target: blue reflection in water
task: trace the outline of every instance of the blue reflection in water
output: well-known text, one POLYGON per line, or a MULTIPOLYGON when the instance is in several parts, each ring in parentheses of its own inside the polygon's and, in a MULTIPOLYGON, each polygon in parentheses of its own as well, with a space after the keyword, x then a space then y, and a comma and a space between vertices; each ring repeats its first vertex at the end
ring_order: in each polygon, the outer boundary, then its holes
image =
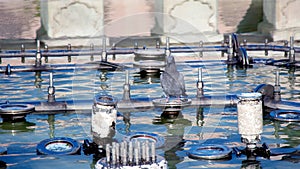
MULTIPOLYGON (((124 135, 131 132, 152 132, 165 137, 165 146, 156 151, 168 160, 170 168, 193 168, 197 167, 212 168, 246 168, 250 166, 259 166, 263 168, 288 168, 300 166, 296 161, 295 156, 274 160, 259 159, 259 162, 253 163, 244 162, 245 158, 237 158, 233 155, 233 159, 213 161, 189 159, 186 154, 187 150, 192 146, 200 143, 219 144, 231 147, 243 147, 238 133, 236 107, 201 107, 199 108, 184 108, 177 117, 169 118, 164 117, 160 109, 153 109, 146 111, 118 112, 124 116, 118 117, 116 127, 117 131, 116 140, 121 140, 124 135)), ((0 160, 12 165, 8 168, 49 168, 93 168, 95 161, 92 156, 81 155, 56 157, 48 156, 36 156, 35 146, 43 139, 55 137, 70 137, 82 143, 85 138, 92 140, 91 129, 91 118, 90 111, 85 112, 67 113, 62 112, 56 115, 27 115, 25 122, 16 125, 3 123, 0 124, 0 145, 8 147, 8 156, 0 156, 0 160)), ((204 93, 208 95, 221 95, 252 91, 256 86, 263 83, 274 84, 273 66, 255 65, 251 68, 242 68, 223 64, 219 61, 203 61, 201 62, 192 62, 188 64, 179 64, 178 69, 182 71, 185 77, 187 94, 193 98, 196 94, 196 83, 198 79, 198 68, 203 67, 204 93)), ((54 71, 54 84, 56 88, 56 100, 77 100, 87 99, 91 100, 98 93, 106 93, 122 99, 123 93, 123 85, 125 81, 125 73, 120 71, 115 72, 87 70, 54 71)), ((10 101, 46 101, 49 72, 21 72, 0 79, 1 88, 0 97, 1 102, 10 101)), ((262 135, 262 140, 272 147, 295 147, 299 145, 298 133, 299 125, 294 123, 279 123, 265 119, 264 124, 264 131, 262 135)), ((138 69, 131 68, 130 75, 131 95, 133 99, 161 97, 163 95, 159 80, 159 74, 148 76, 141 76, 138 69)), ((281 69, 282 98, 292 100, 299 99, 299 83, 295 79, 300 75, 297 71, 289 69, 281 69)))

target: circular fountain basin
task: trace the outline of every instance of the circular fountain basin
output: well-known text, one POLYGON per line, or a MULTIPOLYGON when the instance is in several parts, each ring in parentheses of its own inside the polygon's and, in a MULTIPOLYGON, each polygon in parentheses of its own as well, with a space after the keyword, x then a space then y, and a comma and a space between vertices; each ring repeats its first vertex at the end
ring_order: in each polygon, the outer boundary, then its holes
POLYGON ((34 105, 26 104, 2 104, 4 105, 0 105, 0 114, 4 121, 12 121, 20 119, 23 119, 26 115, 27 114, 33 112, 35 110, 35 106, 34 105))
POLYGON ((136 140, 140 141, 140 142, 148 140, 150 142, 155 142, 155 147, 158 148, 163 146, 165 142, 165 141, 164 137, 158 135, 154 133, 142 132, 133 132, 135 133, 130 133, 130 134, 124 137, 124 140, 128 142, 136 140))
POLYGON ((56 138, 46 139, 40 142, 37 146, 37 154, 44 155, 68 155, 79 154, 80 152, 81 147, 79 143, 77 141, 70 138, 62 137, 58 137, 56 138))
POLYGON ((228 146, 218 145, 200 145, 198 146, 193 146, 187 153, 190 158, 202 159, 215 160, 221 159, 230 158, 232 153, 232 149, 227 147, 228 146))
POLYGON ((300 111, 296 110, 274 110, 270 112, 270 116, 275 120, 289 122, 299 122, 300 120, 300 111))

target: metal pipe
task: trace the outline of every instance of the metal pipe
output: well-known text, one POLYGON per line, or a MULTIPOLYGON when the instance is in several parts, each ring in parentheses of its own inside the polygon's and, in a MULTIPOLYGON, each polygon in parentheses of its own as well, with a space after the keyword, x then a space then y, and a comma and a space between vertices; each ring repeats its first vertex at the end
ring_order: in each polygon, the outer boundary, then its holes
POLYGON ((133 158, 133 143, 131 140, 129 143, 128 151, 128 155, 129 159, 128 157, 129 164, 132 164, 134 159, 133 158))
POLYGON ((139 157, 140 145, 139 141, 136 141, 135 144, 134 148, 134 152, 135 164, 138 165, 139 165, 139 157))
MULTIPOLYGON (((221 43, 221 47, 224 48, 225 46, 225 40, 222 40, 221 43)), ((223 51, 221 51, 221 57, 224 57, 225 52, 223 51)))
MULTIPOLYGON (((60 64, 46 65, 38 67, 32 65, 16 66, 11 66, 11 72, 29 72, 42 71, 61 70, 79 69, 85 69, 90 70, 94 69, 101 70, 114 70, 117 68, 121 68, 121 66, 119 65, 107 62, 100 62, 100 64, 64 64, 66 65, 60 64)), ((0 66, 0 73, 5 73, 6 66, 0 66)))
POLYGON ((107 61, 107 57, 106 44, 106 37, 103 37, 102 44, 102 48, 101 61, 107 61))
POLYGON ((243 42, 243 46, 246 47, 247 45, 247 39, 244 39, 243 42))
POLYGON ((275 79, 274 94, 274 100, 276 101, 280 101, 281 99, 280 83, 280 71, 278 68, 276 71, 275 79))
MULTIPOLYGON (((266 37, 265 42, 265 46, 268 46, 268 39, 266 37)), ((265 49, 265 56, 268 56, 268 51, 269 50, 265 49)))
POLYGON ((129 71, 127 70, 125 70, 125 84, 123 86, 123 100, 130 100, 130 91, 129 76, 129 71))
POLYGON ((197 84, 197 98, 203 97, 204 93, 203 90, 204 84, 202 80, 202 68, 199 68, 198 71, 198 80, 196 86, 197 84))
MULTIPOLYGON (((44 48, 45 52, 48 52, 49 48, 48 50, 48 45, 46 45, 44 46, 45 50, 44 48)), ((45 63, 48 63, 48 56, 44 56, 45 60, 45 63)))
POLYGON ((116 143, 114 142, 112 142, 112 162, 113 168, 116 164, 116 145, 115 147, 116 143))
POLYGON ((118 143, 115 144, 115 150, 116 148, 115 152, 116 150, 116 164, 118 165, 120 162, 120 144, 118 143))
POLYGON ((111 148, 109 144, 106 144, 106 160, 107 164, 110 164, 111 160, 111 156, 110 151, 111 148))
POLYGON ((166 37, 166 57, 167 57, 171 54, 170 47, 170 41, 169 37, 166 37))
MULTIPOLYGON (((287 48, 288 48, 288 41, 286 40, 285 39, 284 44, 283 46, 287 48)), ((288 51, 285 51, 284 53, 284 57, 287 57, 288 55, 288 51)))
POLYGON ((158 41, 156 41, 156 49, 160 49, 160 42, 158 41))
POLYGON ((137 50, 138 48, 138 42, 135 42, 134 45, 134 50, 137 50))
POLYGON ((234 55, 233 51, 234 53, 233 49, 232 36, 231 35, 227 36, 229 37, 228 43, 229 41, 227 54, 228 56, 227 61, 230 62, 234 61, 233 60, 234 55))
POLYGON ((145 142, 145 161, 147 165, 150 161, 150 153, 149 150, 150 152, 149 147, 149 142, 147 139, 145 142))
POLYGON ((35 59, 35 65, 36 67, 40 67, 42 63, 42 59, 41 61, 42 57, 42 55, 40 49, 40 42, 41 41, 37 40, 37 50, 35 56, 36 61, 35 59))
POLYGON ((23 44, 21 44, 21 52, 24 53, 25 51, 25 45, 23 44))
POLYGON ((203 57, 203 41, 200 41, 199 44, 200 51, 199 52, 199 56, 202 57, 203 57))
POLYGON ((156 162, 156 151, 155 142, 151 142, 151 154, 152 160, 151 158, 153 164, 154 163, 156 162))
POLYGON ((292 35, 290 38, 290 45, 289 56, 289 60, 291 63, 295 62, 295 55, 294 42, 294 38, 292 35))
MULTIPOLYGON (((90 45, 90 51, 93 52, 94 50, 94 44, 92 42, 90 45)), ((90 59, 90 61, 94 61, 94 56, 95 55, 91 54, 90 59)))

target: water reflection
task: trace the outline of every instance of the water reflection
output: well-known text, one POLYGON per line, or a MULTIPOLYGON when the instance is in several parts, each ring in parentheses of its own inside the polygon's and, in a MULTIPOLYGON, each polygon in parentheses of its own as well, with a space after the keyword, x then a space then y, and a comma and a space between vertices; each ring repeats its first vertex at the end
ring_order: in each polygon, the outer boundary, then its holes
POLYGON ((50 138, 54 138, 55 136, 55 132, 54 134, 55 128, 55 115, 51 114, 49 114, 48 117, 47 121, 49 125, 49 136, 50 138))
POLYGON ((41 83, 43 80, 41 77, 41 71, 36 71, 35 74, 35 80, 34 84, 36 88, 41 88, 41 83))
POLYGON ((242 161, 241 169, 262 169, 261 164, 260 166, 260 161, 252 160, 246 160, 242 161))
POLYGON ((35 123, 30 122, 26 121, 22 121, 20 122, 4 122, 0 123, 0 129, 2 130, 1 133, 5 133, 9 132, 13 135, 17 134, 15 133, 24 132, 33 132, 35 130, 34 125, 35 127, 35 123))
POLYGON ((300 124, 295 122, 291 122, 285 123, 287 122, 274 121, 274 125, 275 133, 274 131, 275 138, 280 139, 282 139, 286 141, 284 144, 285 144, 292 147, 296 147, 296 146, 300 145, 300 124))
POLYGON ((160 71, 148 72, 146 70, 142 70, 142 71, 135 73, 134 74, 134 79, 133 83, 136 84, 147 84, 160 83, 160 71))

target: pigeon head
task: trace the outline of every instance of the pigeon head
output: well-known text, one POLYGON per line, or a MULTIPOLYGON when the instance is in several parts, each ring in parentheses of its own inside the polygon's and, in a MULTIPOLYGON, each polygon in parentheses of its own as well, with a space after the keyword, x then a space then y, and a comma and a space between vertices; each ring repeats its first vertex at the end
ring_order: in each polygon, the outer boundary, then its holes
POLYGON ((176 66, 174 57, 171 55, 170 54, 167 58, 165 71, 170 72, 177 72, 177 67, 176 66))
POLYGON ((170 64, 175 64, 175 60, 173 56, 171 55, 170 54, 167 58, 167 62, 168 66, 170 64))

